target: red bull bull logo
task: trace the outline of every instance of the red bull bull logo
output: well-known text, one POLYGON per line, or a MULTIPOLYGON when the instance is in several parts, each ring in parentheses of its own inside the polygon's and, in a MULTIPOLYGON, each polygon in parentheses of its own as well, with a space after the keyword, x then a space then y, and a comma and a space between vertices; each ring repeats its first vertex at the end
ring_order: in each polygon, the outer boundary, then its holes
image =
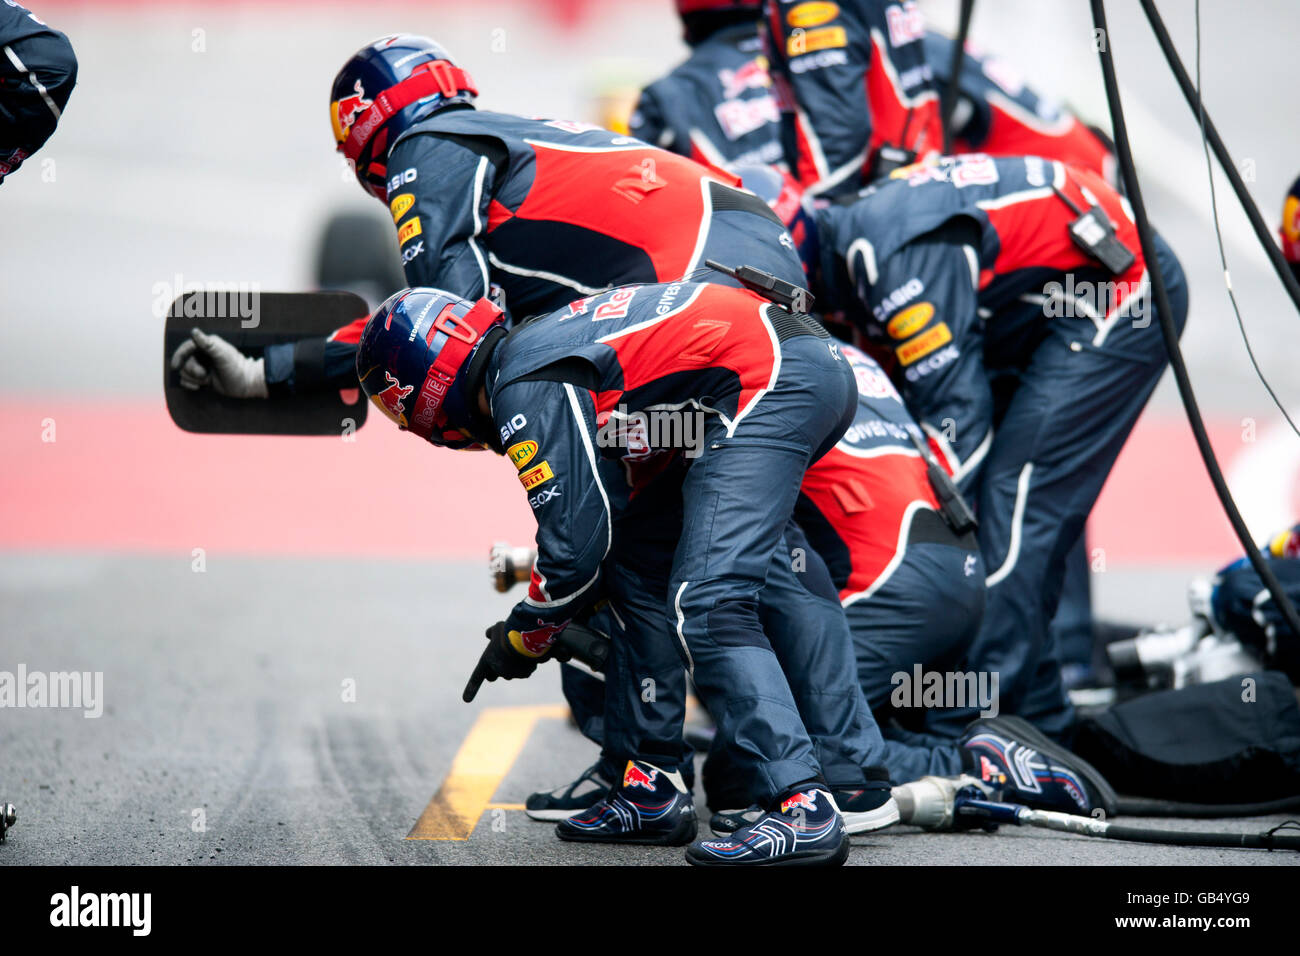
POLYGON ((771 81, 765 57, 758 57, 735 70, 720 69, 718 77, 724 88, 724 99, 733 99, 748 89, 771 87, 771 81))
POLYGON ((623 779, 623 788, 629 788, 635 786, 654 791, 658 770, 651 768, 648 773, 640 768, 635 762, 629 761, 627 765, 623 779))
POLYGON ((381 391, 371 397, 387 415, 404 428, 408 425, 405 413, 404 401, 414 390, 414 386, 403 386, 390 373, 384 371, 385 379, 389 384, 381 391))
POLYGON ((332 105, 331 117, 336 140, 340 145, 346 140, 351 127, 357 117, 372 106, 372 100, 366 97, 360 80, 356 80, 354 87, 355 93, 335 101, 332 105))
POLYGON ((815 792, 800 792, 782 801, 780 809, 782 813, 790 812, 791 810, 798 809, 809 811, 816 811, 815 801, 816 797, 815 792))
POLYGON ((980 769, 981 779, 985 781, 1000 784, 1004 783, 1006 779, 1000 768, 985 757, 980 755, 980 769))

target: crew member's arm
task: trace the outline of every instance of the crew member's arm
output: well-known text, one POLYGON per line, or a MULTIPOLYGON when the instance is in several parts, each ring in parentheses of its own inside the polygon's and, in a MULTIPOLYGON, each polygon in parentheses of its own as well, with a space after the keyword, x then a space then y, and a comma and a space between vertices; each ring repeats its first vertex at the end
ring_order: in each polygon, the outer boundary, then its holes
POLYGON ((395 225, 408 286, 436 287, 471 300, 487 295, 490 284, 488 254, 482 240, 488 228, 488 209, 495 190, 498 164, 504 162, 504 148, 488 140, 421 134, 406 139, 391 151, 388 162, 389 184, 388 198, 395 225))
POLYGON ((658 89, 661 81, 650 85, 643 90, 629 121, 629 131, 630 135, 647 143, 686 156, 690 156, 690 145, 687 137, 682 135, 669 120, 666 112, 661 104, 658 89))
POLYGON ((801 7, 769 1, 769 56, 773 77, 783 97, 785 156, 799 182, 812 193, 834 195, 861 187, 873 129, 866 79, 873 53, 869 26, 856 9, 865 3, 840 2, 833 18, 802 27, 801 7))
POLYGON ((589 391, 563 382, 524 381, 508 384, 494 395, 492 411, 507 456, 515 465, 538 524, 536 554, 527 596, 516 605, 506 622, 512 646, 518 653, 532 657, 544 656, 565 624, 598 596, 602 564, 610 548, 612 532, 608 498, 597 468, 597 444, 594 406, 589 391))
MULTIPOLYGON (((992 441, 993 399, 983 362, 983 330, 977 311, 978 266, 975 247, 946 234, 929 234, 909 243, 876 268, 868 248, 855 243, 847 255, 849 275, 874 320, 869 329, 877 341, 891 348, 897 361, 895 376, 904 401, 940 453, 963 493, 970 488, 992 441)), ((969 239, 975 243, 977 233, 971 228, 969 239)))

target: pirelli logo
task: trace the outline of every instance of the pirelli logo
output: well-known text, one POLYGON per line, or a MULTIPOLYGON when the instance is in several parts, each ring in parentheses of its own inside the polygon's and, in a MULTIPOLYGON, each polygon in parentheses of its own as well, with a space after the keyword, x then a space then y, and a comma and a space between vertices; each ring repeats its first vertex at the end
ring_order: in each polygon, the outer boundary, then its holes
POLYGON ((941 322, 924 333, 898 347, 896 353, 900 363, 905 366, 910 365, 927 355, 952 341, 952 336, 949 328, 946 323, 941 322))
POLYGON ((519 474, 520 482, 526 490, 530 490, 552 479, 554 475, 548 461, 544 461, 536 466, 519 474))
POLYGON ((398 227, 398 238, 399 246, 404 244, 422 233, 421 219, 417 216, 398 227))

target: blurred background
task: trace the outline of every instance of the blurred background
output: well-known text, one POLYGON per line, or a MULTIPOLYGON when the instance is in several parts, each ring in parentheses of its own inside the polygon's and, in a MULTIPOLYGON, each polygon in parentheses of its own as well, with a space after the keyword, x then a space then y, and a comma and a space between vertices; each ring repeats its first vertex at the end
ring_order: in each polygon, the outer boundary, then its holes
MULTIPOLYGON (((362 43, 391 32, 427 33, 446 46, 479 83, 481 108, 600 122, 685 54, 671 0, 475 0, 471 2, 31 2, 36 13, 70 36, 80 63, 79 81, 54 138, 0 189, 0 666, 104 671, 107 720, 66 712, 8 711, 0 725, 0 789, 28 815, 6 850, 21 860, 136 860, 147 850, 157 862, 284 859, 286 839, 318 862, 383 862, 443 777, 475 709, 460 706, 457 693, 481 647, 476 635, 512 603, 489 587, 485 556, 494 539, 529 544, 534 526, 511 470, 493 456, 436 453, 375 417, 350 443, 336 438, 215 437, 184 434, 169 421, 162 394, 164 311, 182 288, 225 282, 268 291, 310 290, 323 224, 341 210, 384 211, 361 191, 334 148, 326 115, 334 72, 362 43), (196 836, 190 821, 195 808, 208 808, 211 831, 196 836), (338 695, 348 680, 360 689, 355 704, 338 695)), ((1181 258, 1192 288, 1184 352, 1232 488, 1257 538, 1300 517, 1300 440, 1285 427, 1250 367, 1223 288, 1198 130, 1134 2, 1110 2, 1108 11, 1126 111, 1151 217, 1181 258)), ((1184 619, 1187 575, 1207 572, 1239 554, 1195 450, 1167 376, 1106 487, 1090 528, 1096 602, 1102 614, 1141 621, 1184 619)), ((1215 0, 1203 9, 1204 99, 1267 221, 1276 228, 1284 194, 1300 170, 1300 139, 1292 99, 1300 8, 1293 0, 1215 0)), ((990 0, 976 4, 971 39, 1020 67, 1031 86, 1067 101, 1088 121, 1109 127, 1086 1, 990 0)), ((1233 283, 1261 365, 1294 415, 1300 413, 1300 323, 1221 176, 1218 201, 1233 283)), ((502 786, 515 799, 585 765, 586 747, 557 727, 552 746, 502 786)), ((488 703, 558 701, 554 674, 485 690, 488 703)), ((1160 3, 1188 68, 1194 55, 1191 0, 1160 3)), ((924 0, 930 24, 953 31, 958 0, 924 0)))

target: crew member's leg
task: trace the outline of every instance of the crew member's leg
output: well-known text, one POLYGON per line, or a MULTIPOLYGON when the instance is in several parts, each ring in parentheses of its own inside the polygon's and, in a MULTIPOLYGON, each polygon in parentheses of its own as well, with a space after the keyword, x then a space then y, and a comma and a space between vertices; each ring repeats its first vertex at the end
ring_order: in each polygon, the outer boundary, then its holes
MULTIPOLYGON (((1113 463, 1165 367, 1167 356, 1152 305, 1142 313, 1100 325, 1087 318, 1053 319, 1047 336, 1036 348, 992 446, 980 480, 979 537, 988 572, 985 621, 972 646, 968 666, 975 671, 999 672, 1003 712, 1023 716, 1051 736, 1064 737, 1074 720, 1061 680, 1059 654, 1048 627, 1059 598, 1066 556, 1077 539, 1113 463)), ((1162 240, 1157 240, 1176 325, 1181 330, 1186 318, 1187 292, 1180 267, 1162 240)), ((975 712, 945 714, 941 725, 955 734, 975 712)))
POLYGON ((715 420, 706 431, 703 452, 691 465, 683 489, 685 523, 671 578, 668 614, 702 699, 717 724, 719 737, 746 778, 747 790, 765 807, 797 785, 817 780, 821 769, 782 668, 759 618, 758 601, 809 461, 831 447, 851 422, 856 406, 856 388, 851 368, 828 339, 802 333, 781 343, 782 362, 777 381, 731 428, 715 420))

